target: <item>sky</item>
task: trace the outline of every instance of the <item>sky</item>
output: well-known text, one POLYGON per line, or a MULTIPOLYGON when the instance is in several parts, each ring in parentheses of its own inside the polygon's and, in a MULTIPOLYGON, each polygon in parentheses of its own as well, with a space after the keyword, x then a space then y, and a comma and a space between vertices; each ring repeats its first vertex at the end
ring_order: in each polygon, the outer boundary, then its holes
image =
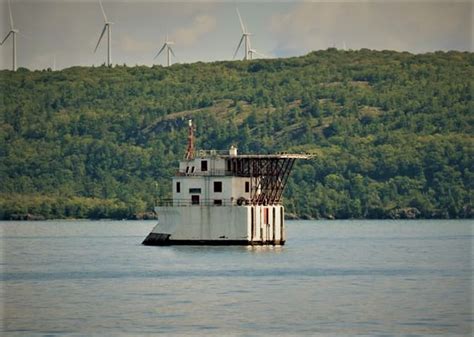
MULTIPOLYGON (((276 1, 193 1, 177 2, 153 0, 102 0, 108 20, 112 22, 112 64, 141 65, 165 64, 165 55, 154 57, 163 44, 167 34, 176 43, 173 47, 176 57, 172 62, 185 63, 204 61, 231 60, 242 34, 236 11, 238 7, 248 31, 252 33, 251 39, 252 47, 267 57, 287 57, 304 55, 311 51, 330 48, 392 50, 420 53, 442 50, 473 51, 474 0, 438 0, 408 0, 276 1)), ((11 9, 15 28, 23 35, 17 35, 17 65, 28 69, 63 68, 74 66, 98 66, 106 62, 106 38, 102 41, 96 53, 93 53, 104 24, 98 0, 11 0, 11 9)), ((0 33, 2 40, 10 30, 8 0, 0 0, 0 33)), ((10 69, 12 65, 12 42, 10 37, 0 48, 0 69, 10 69)), ((236 58, 243 58, 243 51, 239 51, 236 58)))

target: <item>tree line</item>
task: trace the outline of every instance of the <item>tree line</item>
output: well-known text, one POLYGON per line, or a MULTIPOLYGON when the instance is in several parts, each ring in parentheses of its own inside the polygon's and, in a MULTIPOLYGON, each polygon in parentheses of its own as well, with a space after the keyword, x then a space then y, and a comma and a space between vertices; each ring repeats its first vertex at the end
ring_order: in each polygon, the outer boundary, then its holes
POLYGON ((0 140, 0 218, 139 218, 149 215, 158 199, 170 196, 170 179, 184 154, 186 141, 186 120, 191 117, 196 122, 198 147, 205 149, 226 149, 235 144, 241 153, 304 152, 315 154, 314 160, 297 162, 285 193, 285 204, 288 214, 304 218, 473 218, 473 102, 474 54, 465 52, 440 52, 414 55, 404 52, 362 50, 345 52, 331 48, 295 58, 187 64, 176 64, 167 68, 156 66, 73 67, 59 71, 30 71, 21 67, 17 72, 1 71, 0 140))

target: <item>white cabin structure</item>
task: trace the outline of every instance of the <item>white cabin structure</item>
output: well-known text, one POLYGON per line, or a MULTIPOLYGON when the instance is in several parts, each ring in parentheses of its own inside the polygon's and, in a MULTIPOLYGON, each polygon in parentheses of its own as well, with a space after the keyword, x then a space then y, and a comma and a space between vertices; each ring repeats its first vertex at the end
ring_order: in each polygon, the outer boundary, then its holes
POLYGON ((190 154, 193 150, 192 131, 186 159, 180 162, 178 171, 172 180, 172 199, 162 201, 155 209, 160 221, 142 243, 146 245, 200 244, 211 245, 281 245, 285 244, 284 207, 282 203, 282 193, 295 160, 300 159, 308 159, 309 155, 293 154, 255 155, 238 155, 236 147, 231 147, 227 154, 214 151, 200 151, 190 154))

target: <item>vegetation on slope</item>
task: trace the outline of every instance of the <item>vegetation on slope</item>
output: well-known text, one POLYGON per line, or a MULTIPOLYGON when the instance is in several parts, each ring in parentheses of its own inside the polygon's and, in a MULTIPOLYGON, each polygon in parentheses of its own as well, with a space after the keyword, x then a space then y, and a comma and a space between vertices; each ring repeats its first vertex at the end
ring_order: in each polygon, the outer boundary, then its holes
POLYGON ((26 214, 48 218, 78 217, 101 218, 130 218, 151 210, 156 200, 170 195, 170 180, 185 149, 186 137, 186 119, 192 117, 197 125, 198 147, 206 149, 226 149, 234 143, 242 153, 307 152, 316 154, 315 159, 297 163, 285 194, 286 211, 305 218, 394 218, 398 217, 451 218, 472 217, 474 171, 473 167, 473 99, 474 57, 473 53, 443 52, 417 55, 387 51, 341 51, 330 49, 296 58, 175 65, 171 67, 75 67, 59 71, 1 71, 0 140, 0 219, 23 218, 26 214))

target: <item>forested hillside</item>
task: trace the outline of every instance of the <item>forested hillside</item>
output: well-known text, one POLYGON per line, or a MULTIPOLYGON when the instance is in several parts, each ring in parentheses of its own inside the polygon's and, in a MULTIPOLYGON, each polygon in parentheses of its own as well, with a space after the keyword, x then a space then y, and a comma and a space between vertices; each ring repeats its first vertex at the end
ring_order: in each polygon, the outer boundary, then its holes
POLYGON ((1 71, 0 140, 0 218, 39 218, 90 217, 133 218, 152 209, 156 199, 170 196, 170 178, 175 172, 178 160, 184 155, 186 140, 186 119, 192 117, 197 126, 198 147, 206 149, 226 149, 234 143, 242 153, 304 152, 316 154, 314 160, 297 162, 285 194, 287 212, 305 218, 458 218, 473 217, 474 152, 473 141, 474 105, 473 101, 474 53, 442 52, 417 55, 387 51, 341 51, 329 49, 294 58, 174 65, 170 67, 75 67, 59 71, 1 71))

